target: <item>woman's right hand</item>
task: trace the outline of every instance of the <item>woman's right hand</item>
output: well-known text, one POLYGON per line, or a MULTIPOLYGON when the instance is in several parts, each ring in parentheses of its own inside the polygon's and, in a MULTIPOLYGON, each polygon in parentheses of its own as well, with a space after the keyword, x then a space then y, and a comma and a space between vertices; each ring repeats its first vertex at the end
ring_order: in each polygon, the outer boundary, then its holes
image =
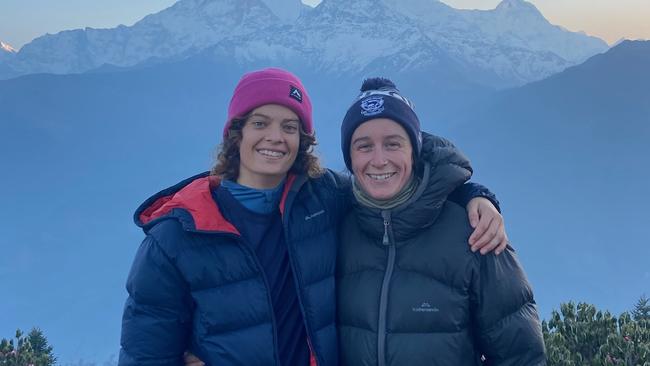
POLYGON ((189 352, 185 352, 184 354, 184 358, 185 366, 205 366, 205 362, 204 364, 198 357, 189 352))

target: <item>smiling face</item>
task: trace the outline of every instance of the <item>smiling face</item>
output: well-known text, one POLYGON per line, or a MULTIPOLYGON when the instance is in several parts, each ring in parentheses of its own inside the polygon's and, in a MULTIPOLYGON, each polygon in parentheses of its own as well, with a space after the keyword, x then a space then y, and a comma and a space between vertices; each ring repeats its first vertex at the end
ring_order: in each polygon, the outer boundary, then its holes
POLYGON ((394 197, 406 184, 411 177, 413 161, 412 157, 413 151, 411 142, 405 129, 399 124, 390 119, 383 118, 369 120, 363 123, 354 131, 351 140, 350 155, 353 174, 361 188, 371 197, 375 199, 385 200, 394 197))
POLYGON ((300 121, 296 114, 290 109, 280 105, 268 104, 254 109, 249 115, 242 130, 242 137, 239 146, 240 163, 237 183, 253 188, 264 189, 276 187, 285 177, 296 159, 298 153, 300 138, 300 121))

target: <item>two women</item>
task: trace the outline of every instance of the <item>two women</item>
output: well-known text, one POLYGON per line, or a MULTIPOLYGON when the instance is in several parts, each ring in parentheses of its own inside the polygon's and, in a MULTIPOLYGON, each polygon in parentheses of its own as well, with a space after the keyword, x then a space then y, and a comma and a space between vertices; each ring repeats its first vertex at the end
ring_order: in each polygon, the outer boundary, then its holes
POLYGON ((370 79, 363 84, 360 97, 348 110, 341 128, 341 145, 347 167, 353 172, 354 208, 343 221, 337 269, 337 293, 342 365, 358 366, 447 365, 451 366, 480 365, 482 357, 488 365, 514 365, 529 366, 545 364, 544 344, 533 295, 522 268, 510 246, 500 256, 475 254, 463 245, 472 232, 463 207, 447 200, 449 194, 468 179, 472 172, 468 160, 447 141, 425 134, 421 139, 420 123, 409 101, 403 97, 392 82, 386 79, 370 79))
MULTIPOLYGON (((128 297, 124 311, 119 365, 183 365, 183 354, 188 350, 209 365, 337 365, 339 361, 336 323, 335 270, 339 222, 350 206, 351 191, 349 179, 320 168, 311 150, 315 143, 310 99, 300 80, 284 70, 270 68, 245 74, 235 89, 229 107, 223 142, 216 166, 210 172, 191 177, 149 198, 136 210, 135 221, 145 230, 146 236, 137 253, 127 283, 128 297)), ((476 186, 463 185, 455 194, 463 207, 471 197, 484 195, 476 186)), ((489 208, 483 207, 481 221, 494 219, 489 208)), ((497 242, 504 238, 503 228, 495 238, 497 242)), ((477 205, 485 205, 487 200, 480 198, 477 205)))

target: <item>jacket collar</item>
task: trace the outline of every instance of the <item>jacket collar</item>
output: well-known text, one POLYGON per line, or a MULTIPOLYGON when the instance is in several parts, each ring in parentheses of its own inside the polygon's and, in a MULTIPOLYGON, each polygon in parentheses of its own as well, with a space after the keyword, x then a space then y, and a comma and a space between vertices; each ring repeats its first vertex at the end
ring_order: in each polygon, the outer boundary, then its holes
MULTIPOLYGON (((224 217, 212 196, 212 190, 220 184, 220 178, 216 176, 210 176, 208 172, 204 172, 184 180, 175 185, 160 192, 147 199, 136 211, 134 215, 135 224, 147 231, 162 219, 175 218, 180 221, 185 230, 203 232, 220 232, 240 235, 239 231, 228 221, 224 217)), ((290 191, 297 190, 296 184, 297 176, 290 174, 287 178, 280 203, 280 210, 283 216, 286 210, 287 202, 290 191)), ((303 183, 304 179, 297 179, 303 183)))

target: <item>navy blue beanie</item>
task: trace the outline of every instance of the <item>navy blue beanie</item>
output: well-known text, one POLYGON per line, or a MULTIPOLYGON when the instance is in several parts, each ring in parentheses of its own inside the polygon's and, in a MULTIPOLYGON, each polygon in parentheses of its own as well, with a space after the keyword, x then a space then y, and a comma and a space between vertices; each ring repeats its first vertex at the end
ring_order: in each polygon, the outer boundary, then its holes
POLYGON ((355 130, 363 123, 369 120, 379 118, 388 118, 400 124, 408 134, 413 148, 414 160, 419 156, 422 144, 421 128, 419 120, 413 109, 413 103, 401 95, 395 84, 391 80, 384 78, 371 78, 365 80, 362 85, 360 94, 347 112, 341 126, 341 148, 347 168, 352 172, 350 153, 351 138, 355 130))

